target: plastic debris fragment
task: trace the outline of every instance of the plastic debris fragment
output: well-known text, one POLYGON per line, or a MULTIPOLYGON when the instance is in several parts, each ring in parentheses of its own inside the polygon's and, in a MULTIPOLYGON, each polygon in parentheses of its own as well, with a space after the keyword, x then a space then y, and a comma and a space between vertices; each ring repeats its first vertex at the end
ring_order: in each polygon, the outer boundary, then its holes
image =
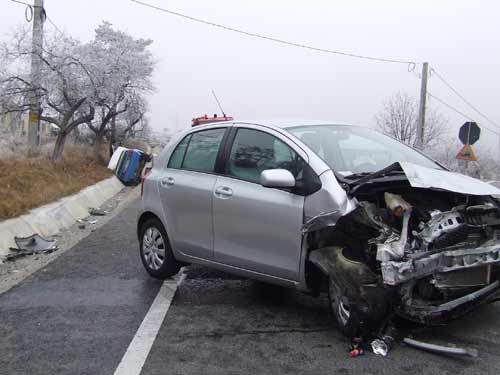
POLYGON ((14 260, 20 257, 36 254, 46 254, 58 250, 58 247, 55 240, 48 240, 42 237, 38 234, 33 234, 32 236, 24 237, 14 237, 15 243, 16 241, 17 248, 10 248, 10 250, 15 253, 7 255, 7 260, 14 260))
POLYGON ((89 214, 95 216, 105 216, 107 213, 108 212, 100 208, 90 207, 88 210, 89 214))
POLYGON ((387 356, 389 349, 385 341, 381 339, 376 339, 371 342, 371 344, 372 350, 374 354, 383 356, 387 356))
POLYGON ((451 347, 433 344, 420 341, 412 339, 407 337, 403 339, 403 342, 408 345, 413 347, 427 351, 441 354, 454 355, 464 356, 477 357, 479 352, 475 349, 469 348, 465 348, 451 347))

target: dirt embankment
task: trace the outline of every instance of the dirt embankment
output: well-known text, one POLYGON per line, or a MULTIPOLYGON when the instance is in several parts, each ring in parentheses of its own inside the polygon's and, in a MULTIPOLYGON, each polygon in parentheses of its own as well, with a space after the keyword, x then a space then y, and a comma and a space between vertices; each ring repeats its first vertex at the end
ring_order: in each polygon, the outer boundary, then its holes
POLYGON ((94 159, 91 151, 82 147, 69 147, 65 150, 63 160, 57 163, 52 163, 46 154, 35 155, 30 157, 9 157, 0 159, 0 220, 11 218, 25 213, 31 209, 54 201, 60 198, 76 193, 85 187, 96 183, 111 176, 111 171, 94 159))

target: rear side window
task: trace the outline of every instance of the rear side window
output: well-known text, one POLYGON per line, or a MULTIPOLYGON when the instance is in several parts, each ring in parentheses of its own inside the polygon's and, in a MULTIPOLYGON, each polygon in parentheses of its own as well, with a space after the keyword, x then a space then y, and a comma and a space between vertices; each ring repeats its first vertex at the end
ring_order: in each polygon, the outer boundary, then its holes
POLYGON ((219 128, 194 133, 189 140, 181 166, 182 169, 187 169, 202 172, 214 172, 216 160, 221 142, 226 129, 224 128, 219 128))
POLYGON ((191 135, 188 135, 178 144, 175 150, 171 156, 169 161, 168 164, 168 168, 172 168, 179 169, 181 168, 185 153, 191 137, 191 135))

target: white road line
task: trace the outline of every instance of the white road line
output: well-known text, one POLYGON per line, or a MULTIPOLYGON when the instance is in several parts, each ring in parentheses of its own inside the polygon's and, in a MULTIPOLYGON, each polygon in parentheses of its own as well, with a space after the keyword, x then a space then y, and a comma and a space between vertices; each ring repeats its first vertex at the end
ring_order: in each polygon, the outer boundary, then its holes
POLYGON ((175 294, 177 288, 182 282, 186 276, 183 272, 177 281, 167 281, 163 283, 149 310, 136 333, 114 374, 115 375, 139 375, 145 362, 169 308, 175 294))

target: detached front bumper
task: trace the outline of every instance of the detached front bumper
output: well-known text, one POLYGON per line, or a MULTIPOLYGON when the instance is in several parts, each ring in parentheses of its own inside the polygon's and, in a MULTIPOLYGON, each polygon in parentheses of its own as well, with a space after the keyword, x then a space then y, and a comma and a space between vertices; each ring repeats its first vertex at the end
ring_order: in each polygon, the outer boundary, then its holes
POLYGON ((500 298, 500 283, 498 280, 474 292, 439 305, 434 305, 420 304, 417 301, 410 299, 403 301, 398 311, 400 315, 410 320, 429 325, 441 325, 467 314, 474 309, 493 300, 500 298))
POLYGON ((410 280, 417 279, 433 274, 453 271, 487 265, 500 265, 500 244, 467 249, 445 250, 437 250, 416 255, 412 258, 404 261, 384 261, 381 265, 383 280, 385 284, 394 286, 410 280))

